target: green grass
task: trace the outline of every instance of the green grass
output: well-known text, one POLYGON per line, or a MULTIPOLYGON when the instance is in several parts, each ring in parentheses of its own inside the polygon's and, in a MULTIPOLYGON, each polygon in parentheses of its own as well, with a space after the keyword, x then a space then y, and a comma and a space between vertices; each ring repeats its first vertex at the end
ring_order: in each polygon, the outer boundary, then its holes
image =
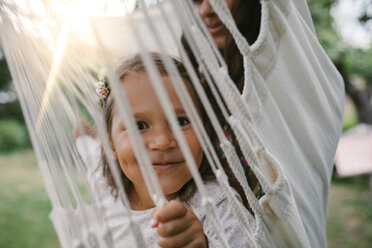
MULTIPOLYGON (((0 247, 3 248, 44 248, 48 248, 59 247, 57 237, 48 216, 51 210, 50 204, 44 188, 42 177, 37 167, 37 162, 33 152, 28 150, 7 154, 0 154, 0 247)), ((371 195, 368 191, 367 177, 356 177, 348 179, 334 179, 332 185, 331 190, 327 224, 327 229, 328 243, 330 248, 349 247, 356 248, 371 247, 372 241, 372 201, 371 195)))
POLYGON ((45 190, 41 174, 37 167, 37 162, 34 153, 30 150, 13 153, 0 155, 0 247, 7 248, 21 248, 25 247, 30 248, 34 247, 43 248, 48 248, 59 247, 57 237, 48 216, 51 210, 51 206, 45 190))
POLYGON ((327 230, 328 244, 330 248, 342 247, 365 248, 371 247, 372 241, 372 192, 368 192, 368 179, 365 175, 346 179, 335 179, 332 184, 330 198, 330 202, 328 211, 327 230))

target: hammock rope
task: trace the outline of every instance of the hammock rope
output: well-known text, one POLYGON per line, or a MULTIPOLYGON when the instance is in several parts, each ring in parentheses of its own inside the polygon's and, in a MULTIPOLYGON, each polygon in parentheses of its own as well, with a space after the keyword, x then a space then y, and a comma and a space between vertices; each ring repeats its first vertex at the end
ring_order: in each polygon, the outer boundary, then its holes
MULTIPOLYGON (((44 4, 46 16, 35 16, 0 0, 0 38, 20 102, 53 210, 50 216, 59 238, 62 247, 115 247, 117 241, 110 228, 106 202, 101 202, 99 185, 93 183, 100 175, 98 170, 103 165, 98 156, 103 152, 117 188, 117 200, 124 208, 123 216, 128 225, 136 247, 147 247, 146 238, 130 207, 130 202, 121 178, 122 171, 115 160, 101 111, 97 108, 94 84, 101 68, 105 68, 115 102, 129 135, 134 153, 151 198, 157 207, 164 207, 167 201, 140 133, 137 129, 134 116, 118 75, 114 61, 122 51, 115 50, 117 43, 110 30, 104 30, 108 23, 124 23, 129 34, 124 38, 118 35, 119 43, 132 39, 144 64, 148 76, 200 195, 202 207, 222 247, 231 247, 216 207, 208 193, 190 149, 180 128, 161 75, 150 54, 153 50, 157 51, 175 90, 190 121, 209 164, 238 221, 239 227, 252 247, 267 247, 277 243, 295 247, 311 247, 293 197, 282 162, 272 150, 268 149, 268 139, 260 132, 256 116, 268 108, 261 101, 257 82, 266 80, 267 69, 260 68, 255 56, 261 36, 267 36, 270 29, 278 29, 277 39, 283 35, 287 26, 283 19, 294 8, 289 0, 261 0, 262 16, 259 40, 251 46, 238 29, 225 0, 208 0, 216 14, 231 34, 243 58, 244 74, 243 94, 239 91, 229 75, 226 63, 192 1, 177 0, 169 1, 160 1, 149 7, 144 0, 138 0, 138 10, 121 18, 107 15, 87 18, 86 37, 74 25, 73 19, 66 22, 52 10, 51 0, 44 4), (169 44, 175 48, 185 67, 191 82, 210 122, 220 147, 254 214, 255 225, 252 226, 228 180, 226 173, 187 87, 170 56, 169 44), (80 157, 71 129, 79 123, 80 116, 87 116, 94 123, 99 140, 98 151, 90 148, 88 143, 81 144, 88 151, 88 157, 80 157), (216 113, 180 38, 181 32, 195 59, 225 122, 229 124, 237 142, 233 145, 227 137, 216 113), (265 193, 264 198, 257 199, 247 181, 237 150, 234 145, 238 145, 243 157, 265 193), (278 27, 269 26, 269 17, 278 20, 278 27), (98 164, 97 168, 92 168, 92 164, 98 164), (285 209, 279 207, 285 203, 285 209), (283 229, 281 223, 287 224, 283 229)), ((326 74, 321 70, 320 79, 327 82, 326 74)), ((122 8, 128 10, 127 1, 120 1, 122 8)), ((82 126, 77 125, 80 133, 86 132, 82 126)), ((108 0, 103 9, 108 9, 108 0)))
MULTIPOLYGON (((69 129, 66 125, 61 125, 60 118, 53 112, 49 111, 54 105, 50 98, 46 98, 46 94, 55 93, 67 109, 65 112, 73 122, 76 122, 76 117, 70 114, 73 108, 67 103, 74 99, 74 97, 65 97, 58 87, 51 83, 47 85, 45 93, 35 87, 29 87, 26 91, 34 93, 35 104, 34 111, 38 116, 35 128, 45 151, 49 169, 44 171, 50 170, 54 179, 53 188, 50 181, 47 183, 48 187, 57 189, 58 194, 50 192, 51 198, 55 204, 55 212, 61 211, 67 215, 68 225, 71 229, 73 247, 82 247, 84 242, 81 237, 83 236, 72 214, 74 210, 70 197, 66 190, 67 186, 62 178, 63 173, 66 175, 68 185, 72 190, 73 197, 76 201, 76 209, 82 217, 82 223, 85 229, 89 230, 89 222, 86 211, 78 185, 77 179, 70 164, 78 164, 77 154, 73 151, 71 142, 63 135, 50 129, 51 125, 52 126, 67 133, 69 129), (63 156, 56 154, 50 147, 57 147, 63 156), (36 106, 42 106, 39 112, 36 106), (61 203, 55 199, 62 199, 61 203), (41 102, 37 99, 44 99, 41 102), (46 132, 39 132, 44 129, 46 132), (69 143, 69 147, 64 145, 69 143), (71 158, 70 154, 74 154, 71 158)), ((149 69, 149 74, 155 84, 155 89, 160 89, 157 92, 165 110, 170 117, 169 120, 186 159, 198 187, 199 191, 202 196, 202 204, 207 209, 207 213, 211 215, 212 224, 219 238, 223 243, 225 247, 229 247, 228 243, 224 235, 216 214, 216 210, 204 191, 204 187, 193 160, 192 156, 184 139, 178 128, 175 118, 169 106, 171 106, 166 94, 159 77, 150 59, 143 53, 143 58, 149 69)), ((226 195, 229 195, 229 199, 240 218, 242 226, 246 228, 246 233, 251 240, 248 223, 238 206, 235 198, 231 196, 231 191, 225 178, 222 167, 216 155, 198 116, 194 107, 192 109, 192 101, 189 95, 187 98, 184 93, 181 99, 188 99, 184 103, 188 112, 197 126, 198 136, 202 142, 207 157, 212 166, 214 172, 218 175, 226 195)), ((151 182, 148 186, 158 192, 151 194, 156 196, 163 195, 160 188, 153 187, 159 184, 153 170, 149 159, 139 162, 144 165, 148 169, 143 171, 146 181, 151 182)), ((119 186, 119 194, 126 206, 130 205, 121 184, 118 175, 110 155, 108 142, 103 137, 103 147, 106 151, 115 180, 119 186)), ((179 82, 177 92, 187 92, 182 84, 180 76, 176 71, 174 66, 164 55, 163 59, 171 75, 177 75, 174 81, 179 82)), ((124 103, 125 108, 121 110, 126 119, 130 121, 125 125, 134 133, 135 129, 131 117, 125 113, 130 113, 129 103, 124 103)), ((223 131, 217 120, 216 116, 213 116, 214 126, 218 126, 218 133, 221 139, 228 142, 224 136, 223 131)), ((133 231, 138 247, 143 247, 145 243, 139 232, 133 231)), ((88 243, 94 247, 98 245, 95 236, 89 231, 87 237, 88 243)), ((120 82, 115 75, 111 75, 112 86, 115 92, 121 92, 117 89, 120 82)), ((38 70, 28 68, 26 72, 14 72, 13 75, 29 75, 38 70)), ((57 75, 43 73, 48 82, 57 81, 57 75)), ((113 68, 109 61, 108 56, 104 51, 103 45, 100 44, 101 49, 106 62, 106 67, 113 68)), ((143 146, 138 148, 140 152, 136 155, 140 158, 144 158, 148 157, 143 146)), ((127 214, 132 230, 139 230, 138 226, 131 220, 129 211, 127 214)), ((75 95, 82 96, 80 92, 83 92, 87 88, 79 90, 73 85, 69 85, 73 90, 75 95)), ((58 75, 65 82, 70 82, 79 81, 78 78, 71 79, 63 75, 58 75)), ((60 35, 66 39, 68 31, 65 25, 60 35)), ((147 24, 151 26, 151 21, 144 7, 145 17, 147 24)), ((161 49, 162 45, 156 32, 152 34, 157 39, 157 44, 161 49)), ((245 179, 239 177, 239 181, 245 183, 244 188, 249 189, 245 179)), ((153 197, 158 206, 164 205, 164 197, 163 203, 159 203, 159 198, 153 197)), ((235 158, 236 168, 241 168, 237 162, 238 158, 235 153, 235 158)), ((32 77, 31 81, 37 81, 37 72, 32 77)), ((80 174, 84 172, 81 165, 77 166, 80 174)), ((61 66, 58 64, 53 64, 52 71, 61 66)), ((209 101, 205 95, 202 95, 204 103, 209 101)), ((125 99, 122 94, 115 97, 121 99, 125 99)), ((194 84, 197 85, 201 82, 195 82, 196 76, 194 74, 194 84)), ((133 31, 136 31, 135 23, 132 23, 133 31)), ((138 134, 136 143, 141 144, 138 134)), ((141 44, 140 38, 137 33, 137 40, 141 44)), ((99 37, 96 30, 96 37, 99 43, 99 37)), ((19 65, 15 68, 24 68, 23 65, 19 65)), ((165 54, 165 50, 161 50, 161 54, 165 54)), ((189 71, 191 71, 191 65, 189 61, 189 71)), ((14 54, 7 57, 15 58, 14 54)), ((95 30, 93 20, 92 22, 93 30, 95 30)), ((85 102, 84 105, 89 106, 89 103, 85 102)), ((44 66, 39 64, 39 69, 44 66)), ((150 30, 156 30, 154 26, 150 30)), ((55 63, 61 63, 54 59, 55 63)), ((175 34, 172 38, 176 39, 175 34)), ((168 20, 168 26, 171 26, 168 20)), ((142 50, 145 50, 142 44, 142 50)), ((77 65, 71 64, 72 67, 77 65)))

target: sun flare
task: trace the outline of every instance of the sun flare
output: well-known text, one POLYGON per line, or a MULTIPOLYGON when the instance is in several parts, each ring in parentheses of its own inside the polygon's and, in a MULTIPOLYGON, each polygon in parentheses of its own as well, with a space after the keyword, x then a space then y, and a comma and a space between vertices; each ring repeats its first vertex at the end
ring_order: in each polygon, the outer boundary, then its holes
POLYGON ((48 104, 57 80, 56 79, 59 72, 70 33, 72 27, 79 27, 83 29, 88 27, 89 19, 91 17, 108 16, 122 16, 127 14, 133 12, 136 0, 119 1, 121 0, 110 1, 106 0, 97 0, 93 1, 89 0, 57 0, 55 1, 50 1, 46 7, 46 13, 57 21, 61 23, 62 27, 53 56, 53 60, 43 96, 40 110, 38 118, 37 127, 40 127, 45 115, 48 104))

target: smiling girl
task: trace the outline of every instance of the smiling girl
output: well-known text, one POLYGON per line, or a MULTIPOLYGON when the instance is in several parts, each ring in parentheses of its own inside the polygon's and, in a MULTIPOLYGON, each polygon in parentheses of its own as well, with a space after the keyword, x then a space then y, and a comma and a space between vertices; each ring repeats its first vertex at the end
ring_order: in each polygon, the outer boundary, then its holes
MULTIPOLYGON (((132 147, 128 132, 124 125, 114 99, 110 94, 109 86, 100 86, 98 93, 104 92, 102 101, 103 111, 108 133, 112 146, 113 154, 118 166, 122 171, 121 178, 130 203, 133 220, 139 223, 148 247, 158 246, 165 247, 222 247, 214 232, 205 210, 201 206, 201 199, 180 148, 171 129, 166 116, 156 95, 143 63, 138 55, 123 62, 116 70, 119 76, 135 118, 137 126, 156 173, 165 196, 169 202, 164 208, 157 209, 149 194, 132 147)), ((215 177, 205 157, 192 125, 172 85, 171 81, 161 60, 157 54, 151 55, 160 73, 165 88, 168 94, 180 127, 204 182, 208 195, 216 206, 219 219, 222 223, 229 243, 235 247, 250 247, 249 241, 243 233, 223 191, 216 181, 215 177)), ((95 188, 99 190, 98 195, 103 199, 102 203, 116 244, 120 247, 134 244, 128 221, 123 214, 125 210, 123 205, 117 196, 118 190, 115 184, 105 156, 102 151, 103 169, 97 164, 92 173, 95 188), (102 172, 107 182, 101 182, 102 172)), ((194 90, 191 85, 190 80, 181 62, 173 60, 199 112, 207 130, 210 130, 209 123, 194 90)), ((230 183, 236 191, 235 195, 239 199, 252 226, 255 222, 247 209, 247 204, 241 189, 227 168, 226 172, 230 183)))

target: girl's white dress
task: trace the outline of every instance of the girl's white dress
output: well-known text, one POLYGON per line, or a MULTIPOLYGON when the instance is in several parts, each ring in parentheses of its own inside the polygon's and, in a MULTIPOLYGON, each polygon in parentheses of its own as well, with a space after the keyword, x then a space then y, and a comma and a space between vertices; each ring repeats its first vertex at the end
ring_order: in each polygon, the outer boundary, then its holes
MULTIPOLYGON (((95 199, 102 209, 113 238, 116 247, 136 247, 134 237, 128 222, 128 218, 125 215, 126 210, 120 199, 115 199, 112 195, 108 186, 105 178, 102 174, 102 168, 99 163, 100 143, 89 136, 82 136, 77 139, 77 148, 84 161, 89 165, 88 170, 88 180, 94 192, 95 199)), ((216 207, 219 220, 220 220, 229 243, 233 247, 251 247, 251 245, 246 237, 232 208, 217 181, 212 181, 205 184, 208 195, 216 207)), ((203 225, 204 232, 208 239, 209 247, 223 247, 218 239, 206 214, 205 210, 201 206, 201 196, 197 191, 189 201, 191 208, 203 225)), ((138 223, 139 227, 143 234, 147 247, 157 247, 157 241, 159 237, 156 228, 150 227, 150 215, 153 208, 141 211, 129 210, 134 222, 138 223)), ((255 227, 255 222, 253 217, 248 210, 244 211, 250 223, 252 233, 255 227)), ((236 192, 236 197, 241 200, 240 196, 236 192)))

